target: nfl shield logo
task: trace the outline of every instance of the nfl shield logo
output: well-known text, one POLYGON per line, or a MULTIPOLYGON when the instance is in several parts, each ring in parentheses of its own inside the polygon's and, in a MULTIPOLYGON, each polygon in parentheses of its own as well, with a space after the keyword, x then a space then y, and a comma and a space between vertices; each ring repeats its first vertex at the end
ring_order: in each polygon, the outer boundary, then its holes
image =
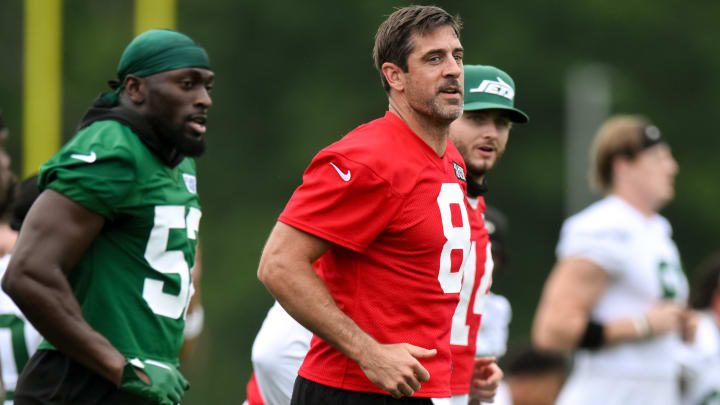
POLYGON ((193 194, 197 194, 196 176, 189 174, 183 173, 183 178, 188 191, 193 194))
POLYGON ((457 178, 463 181, 466 181, 465 173, 461 165, 453 161, 454 170, 457 178))

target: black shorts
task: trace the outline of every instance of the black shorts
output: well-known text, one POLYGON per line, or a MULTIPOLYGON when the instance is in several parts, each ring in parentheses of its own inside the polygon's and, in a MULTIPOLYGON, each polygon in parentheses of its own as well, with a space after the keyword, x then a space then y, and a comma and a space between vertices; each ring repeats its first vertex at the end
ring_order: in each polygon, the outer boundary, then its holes
POLYGON ((60 352, 53 350, 38 350, 30 359, 20 375, 14 395, 14 405, 21 405, 155 405, 155 403, 132 393, 118 390, 114 384, 80 364, 70 359, 60 352))
POLYGON ((431 398, 407 397, 396 399, 389 395, 365 392, 349 391, 320 384, 298 376, 295 382, 291 401, 290 405, 411 405, 432 405, 431 398))

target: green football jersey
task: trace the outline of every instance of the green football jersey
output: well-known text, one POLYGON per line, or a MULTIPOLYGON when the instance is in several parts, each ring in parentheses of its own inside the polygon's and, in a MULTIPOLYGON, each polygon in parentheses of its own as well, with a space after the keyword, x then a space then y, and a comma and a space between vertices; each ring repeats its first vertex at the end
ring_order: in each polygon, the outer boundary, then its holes
MULTIPOLYGON (((53 189, 88 209, 105 217, 107 221, 100 233, 67 277, 82 308, 84 317, 93 328, 103 335, 124 355, 178 364, 178 354, 183 341, 183 332, 188 301, 193 293, 190 270, 194 261, 201 212, 196 187, 196 167, 193 159, 187 158, 174 168, 169 167, 154 155, 128 127, 116 121, 98 121, 83 129, 41 168, 39 175, 40 189, 53 189)), ((53 348, 48 342, 43 342, 40 348, 53 348)))

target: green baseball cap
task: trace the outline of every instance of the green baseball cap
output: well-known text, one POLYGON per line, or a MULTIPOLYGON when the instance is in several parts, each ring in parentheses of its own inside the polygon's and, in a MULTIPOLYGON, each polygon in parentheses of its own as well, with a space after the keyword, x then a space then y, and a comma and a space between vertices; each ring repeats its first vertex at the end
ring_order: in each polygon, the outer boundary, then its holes
POLYGON ((525 123, 529 121, 529 117, 522 111, 514 107, 515 85, 511 77, 503 71, 495 67, 486 65, 464 65, 464 110, 468 111, 490 109, 498 109, 507 110, 511 121, 517 123, 525 123))

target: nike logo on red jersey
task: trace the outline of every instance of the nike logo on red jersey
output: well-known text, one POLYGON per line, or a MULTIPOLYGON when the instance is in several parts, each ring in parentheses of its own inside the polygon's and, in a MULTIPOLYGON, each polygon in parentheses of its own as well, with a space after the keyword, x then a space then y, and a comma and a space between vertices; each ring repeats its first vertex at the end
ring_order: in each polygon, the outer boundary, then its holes
POLYGON ((337 172, 344 181, 347 182, 351 179, 351 173, 349 169, 348 168, 347 173, 342 172, 335 164, 331 162, 330 164, 337 172))

